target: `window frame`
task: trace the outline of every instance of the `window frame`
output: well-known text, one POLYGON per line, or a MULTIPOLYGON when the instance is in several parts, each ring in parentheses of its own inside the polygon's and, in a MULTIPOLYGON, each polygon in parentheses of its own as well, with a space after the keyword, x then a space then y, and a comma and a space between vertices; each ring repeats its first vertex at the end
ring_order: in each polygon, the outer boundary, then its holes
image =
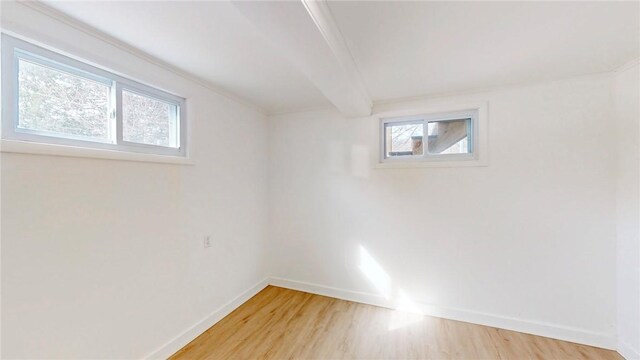
POLYGON ((93 149, 118 151, 125 153, 136 153, 187 158, 187 132, 186 99, 164 91, 115 74, 82 61, 64 55, 58 52, 44 48, 27 41, 2 33, 1 38, 2 108, 2 140, 7 140, 93 149), (109 140, 94 139, 65 134, 54 136, 50 132, 26 129, 18 129, 19 114, 18 81, 18 65, 20 59, 94 81, 110 85, 110 131, 112 135, 109 140), (177 107, 178 132, 177 136, 178 148, 164 146, 123 141, 123 121, 122 94, 124 90, 164 102, 177 107))
POLYGON ((453 162, 473 161, 479 159, 479 136, 478 132, 479 126, 480 108, 465 110, 432 113, 426 113, 418 115, 380 117, 379 146, 379 160, 380 164, 390 164, 444 162, 455 161, 453 162), (457 120, 470 119, 470 125, 467 131, 471 132, 471 136, 467 135, 470 143, 471 152, 462 154, 430 154, 428 151, 428 124, 431 122, 440 122, 457 120), (396 124, 419 123, 423 124, 423 155, 411 155, 388 157, 386 155, 386 128, 390 125, 396 124))

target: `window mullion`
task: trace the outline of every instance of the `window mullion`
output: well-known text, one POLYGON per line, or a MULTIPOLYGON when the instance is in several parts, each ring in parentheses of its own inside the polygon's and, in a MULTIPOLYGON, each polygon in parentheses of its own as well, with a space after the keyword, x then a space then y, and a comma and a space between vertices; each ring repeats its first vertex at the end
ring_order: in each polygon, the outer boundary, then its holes
POLYGON ((108 136, 110 143, 116 144, 116 86, 116 82, 112 80, 111 87, 109 93, 109 122, 108 126, 109 126, 108 136))
POLYGON ((122 94, 122 87, 119 82, 115 82, 116 103, 115 111, 116 135, 116 142, 119 146, 123 141, 123 117, 122 94))
POLYGON ((476 134, 475 121, 475 116, 467 120, 467 136, 468 142, 467 151, 470 153, 475 154, 475 138, 474 134, 476 134))
POLYGON ((428 122, 425 118, 425 120, 423 120, 423 128, 422 145, 423 149, 421 157, 423 160, 429 157, 428 150, 428 122))

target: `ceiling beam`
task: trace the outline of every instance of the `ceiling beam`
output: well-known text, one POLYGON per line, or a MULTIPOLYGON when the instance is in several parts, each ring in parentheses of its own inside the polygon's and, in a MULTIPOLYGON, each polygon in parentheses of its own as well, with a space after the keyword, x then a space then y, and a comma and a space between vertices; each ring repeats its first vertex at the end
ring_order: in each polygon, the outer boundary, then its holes
POLYGON ((302 0, 298 2, 254 2, 238 1, 233 4, 284 56, 288 60, 309 79, 340 112, 347 116, 367 116, 371 114, 372 102, 366 91, 352 56, 335 22, 325 1, 302 0))

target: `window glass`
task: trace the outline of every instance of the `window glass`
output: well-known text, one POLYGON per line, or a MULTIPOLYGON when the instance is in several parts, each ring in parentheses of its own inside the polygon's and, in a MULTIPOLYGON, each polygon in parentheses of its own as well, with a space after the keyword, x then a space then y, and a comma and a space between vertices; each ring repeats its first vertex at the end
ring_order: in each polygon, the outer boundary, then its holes
POLYGON ((428 133, 427 150, 429 154, 466 154, 471 152, 469 139, 471 119, 454 120, 432 121, 428 122, 428 133))
POLYGON ((424 151, 423 146, 423 138, 424 126, 422 121, 418 122, 398 122, 385 124, 385 158, 407 156, 423 155, 424 151))
POLYGON ((99 82, 19 58, 18 63, 18 114, 17 131, 23 130, 44 133, 55 136, 73 138, 84 138, 107 141, 111 141, 110 92, 111 86, 99 82))
POLYGON ((123 119, 123 140, 136 143, 169 147, 178 148, 178 124, 177 120, 178 106, 171 104, 146 96, 125 90, 122 90, 123 119))

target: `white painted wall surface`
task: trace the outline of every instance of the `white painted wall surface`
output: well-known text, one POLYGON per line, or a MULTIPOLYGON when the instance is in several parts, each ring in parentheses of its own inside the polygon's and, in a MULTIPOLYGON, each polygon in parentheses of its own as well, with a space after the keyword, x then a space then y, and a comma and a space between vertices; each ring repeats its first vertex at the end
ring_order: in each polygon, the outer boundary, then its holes
POLYGON ((445 104, 487 101, 489 110, 489 167, 377 169, 378 121, 372 117, 346 119, 331 110, 270 116, 270 242, 272 274, 277 277, 307 283, 300 286, 371 299, 370 295, 388 295, 391 301, 427 305, 471 318, 479 314, 495 323, 508 323, 521 330, 561 336, 580 342, 615 348, 615 133, 612 129, 611 76, 598 75, 550 83, 499 89, 494 91, 379 106, 374 111, 380 112, 445 104))
MULTIPOLYGON (((614 348, 616 328, 616 256, 638 268, 632 252, 621 251, 621 225, 632 235, 639 229, 624 227, 638 201, 625 202, 638 171, 624 167, 633 156, 617 150, 616 136, 630 136, 630 146, 637 148, 637 136, 612 132, 612 114, 623 113, 622 130, 634 124, 633 79, 638 67, 613 79, 608 74, 498 90, 378 106, 376 112, 487 101, 489 109, 489 167, 377 169, 378 123, 373 117, 346 119, 331 110, 266 117, 259 113, 73 28, 16 3, 2 3, 2 26, 139 80, 188 98, 193 165, 182 165, 1 153, 2 286, 2 358, 129 358, 149 355, 263 279, 265 274, 349 292, 388 296, 393 302, 416 303, 511 321, 523 330, 540 329, 581 342, 614 348), (203 235, 212 234, 213 248, 202 249, 203 235)), ((618 265, 618 331, 632 347, 637 329, 619 319, 633 313, 633 301, 619 294, 638 294, 631 284, 638 274, 618 265)))
POLYGON ((18 4, 2 2, 2 26, 144 82, 187 97, 193 165, 183 165, 2 153, 2 358, 140 358, 148 355, 263 279, 265 274, 263 258, 267 218, 266 189, 267 120, 263 115, 71 27, 18 4), (203 249, 204 234, 211 234, 212 248, 203 249))
POLYGON ((620 351, 628 360, 635 359, 640 359, 640 148, 639 144, 640 130, 640 67, 638 61, 614 74, 613 91, 613 97, 615 108, 618 146, 617 165, 617 302, 618 344, 620 351))

